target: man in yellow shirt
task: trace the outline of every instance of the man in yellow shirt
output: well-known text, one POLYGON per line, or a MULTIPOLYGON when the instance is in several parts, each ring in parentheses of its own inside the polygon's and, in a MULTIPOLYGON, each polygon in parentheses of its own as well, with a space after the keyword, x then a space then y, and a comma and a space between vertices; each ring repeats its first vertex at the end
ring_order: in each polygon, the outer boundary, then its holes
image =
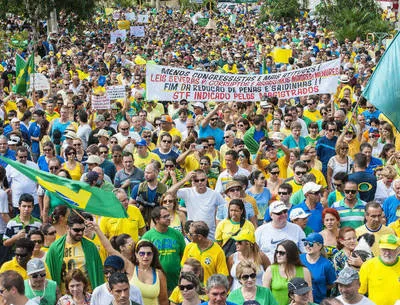
POLYGON ((160 124, 161 122, 160 128, 161 126, 160 134, 164 133, 165 132, 169 133, 172 137, 175 136, 180 136, 178 137, 182 138, 182 136, 180 132, 177 128, 173 127, 173 122, 172 118, 168 115, 162 115, 160 119, 160 124))
POLYGON ((50 122, 56 118, 58 118, 60 117, 59 113, 55 111, 55 102, 52 100, 48 100, 46 103, 46 109, 45 113, 46 115, 46 119, 49 123, 50 122))
POLYGON ((186 246, 181 262, 182 267, 187 258, 194 258, 199 260, 204 270, 204 283, 206 283, 209 277, 214 274, 222 274, 228 277, 229 273, 227 266, 225 254, 222 249, 218 244, 207 238, 209 233, 209 229, 206 223, 202 221, 196 221, 191 224, 189 231, 189 235, 193 241, 186 246))
POLYGON ((360 281, 361 285, 359 291, 362 294, 368 294, 369 299, 376 304, 383 305, 394 305, 400 298, 400 261, 399 257, 400 251, 400 239, 394 235, 390 234, 386 235, 383 235, 379 241, 380 255, 369 260, 363 263, 360 270, 360 281))
POLYGON ((163 163, 161 159, 158 155, 154 153, 149 151, 146 140, 142 139, 140 141, 136 142, 135 146, 136 148, 136 153, 134 153, 134 166, 141 169, 142 170, 144 170, 148 164, 149 164, 153 161, 158 161, 163 168, 163 163))
POLYGON ((145 222, 143 217, 140 211, 137 207, 133 205, 129 205, 129 201, 128 197, 126 193, 123 189, 115 189, 114 192, 116 196, 126 210, 129 218, 122 218, 102 217, 100 224, 100 228, 101 230, 107 238, 110 238, 124 233, 130 235, 132 239, 136 242, 139 240, 139 236, 141 236, 145 233, 146 229, 145 222))
POLYGON ((317 108, 318 101, 318 97, 316 96, 310 96, 307 100, 307 109, 303 111, 303 116, 307 118, 313 122, 316 122, 322 119, 322 116, 317 108))

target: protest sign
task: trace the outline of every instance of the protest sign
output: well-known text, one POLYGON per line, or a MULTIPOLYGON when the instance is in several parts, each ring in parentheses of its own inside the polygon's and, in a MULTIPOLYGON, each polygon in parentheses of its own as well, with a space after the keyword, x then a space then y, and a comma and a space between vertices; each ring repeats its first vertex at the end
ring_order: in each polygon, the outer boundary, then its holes
POLYGON ((108 86, 110 87, 106 87, 106 92, 109 99, 112 100, 121 99, 126 97, 126 93, 125 86, 108 86))
POLYGON ((112 14, 113 14, 114 10, 113 8, 105 8, 105 15, 108 16, 112 14))
POLYGON ((32 91, 33 87, 36 90, 50 90, 50 83, 46 76, 40 73, 33 73, 31 74, 30 75, 30 86, 29 91, 32 91))
POLYGON ((290 49, 275 48, 273 52, 273 58, 276 63, 288 63, 289 61, 289 59, 292 55, 292 50, 290 49))
POLYGON ((149 21, 149 15, 144 14, 141 14, 137 15, 137 22, 140 23, 148 23, 149 21))
POLYGON ((136 37, 144 37, 145 35, 145 31, 144 26, 131 26, 130 29, 130 35, 136 37))
POLYGON ((110 100, 107 95, 100 96, 94 95, 93 94, 91 100, 92 108, 96 110, 101 109, 110 109, 110 100))
POLYGON ((125 13, 125 15, 126 19, 130 21, 134 21, 136 18, 136 14, 133 12, 129 13, 125 13))
POLYGON ((266 97, 270 97, 274 96, 285 99, 302 96, 335 92, 340 74, 340 60, 338 59, 317 65, 295 70, 272 74, 252 75, 228 74, 205 72, 151 64, 146 64, 146 96, 148 100, 177 101, 175 100, 185 99, 189 101, 252 101, 254 102, 259 101, 266 97))
POLYGON ((126 39, 127 35, 126 30, 115 30, 117 31, 110 32, 110 43, 116 43, 117 38, 120 38, 122 41, 123 43, 126 39))
POLYGON ((120 17, 120 13, 118 12, 113 12, 113 18, 114 20, 118 20, 120 17))

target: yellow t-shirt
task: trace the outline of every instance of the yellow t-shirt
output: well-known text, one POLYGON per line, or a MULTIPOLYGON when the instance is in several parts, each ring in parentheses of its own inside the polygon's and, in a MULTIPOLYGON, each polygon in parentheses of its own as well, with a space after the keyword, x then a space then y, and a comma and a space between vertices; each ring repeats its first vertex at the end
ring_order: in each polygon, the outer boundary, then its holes
POLYGON ((46 112, 46 119, 49 123, 50 122, 55 119, 60 117, 59 113, 58 113, 54 111, 53 114, 48 114, 50 113, 46 112))
POLYGON ((382 236, 388 234, 394 234, 394 232, 391 228, 384 225, 383 224, 381 228, 379 231, 375 232, 369 231, 365 225, 359 226, 361 227, 356 228, 356 232, 357 238, 366 233, 373 234, 375 237, 375 241, 371 249, 374 255, 375 256, 379 256, 380 252, 379 247, 379 241, 382 236))
POLYGON ((186 157, 184 162, 183 167, 186 173, 188 173, 195 170, 200 168, 200 164, 199 162, 193 154, 190 155, 186 157))
POLYGON ((163 165, 162 161, 160 158, 157 154, 150 152, 148 152, 147 156, 144 158, 140 157, 136 152, 133 156, 134 158, 134 165, 139 168, 143 170, 144 170, 146 166, 152 162, 154 160, 159 162, 162 167, 163 165))
POLYGON ((394 222, 389 225, 389 229, 390 227, 395 233, 397 237, 400 237, 400 220, 398 220, 394 222))
MULTIPOLYGON (((230 219, 224 219, 217 225, 215 233, 215 241, 218 242, 222 242, 223 246, 232 236, 234 234, 240 229, 240 223, 238 222, 234 222, 230 219)), ((254 226, 250 221, 246 220, 241 229, 253 232, 255 231, 254 226)))
POLYGON ((76 269, 80 269, 85 272, 85 257, 81 242, 76 243, 74 244, 70 244, 66 242, 65 241, 64 256, 63 260, 66 266, 66 272, 68 272, 71 270, 76 269))
POLYGON ((111 238, 113 236, 117 236, 124 233, 130 235, 132 239, 136 242, 139 240, 139 230, 146 226, 142 215, 139 209, 135 206, 129 205, 127 209, 128 218, 122 218, 102 217, 100 224, 100 228, 107 238, 111 238))
POLYGON ((390 266, 384 264, 379 257, 375 257, 363 263, 359 272, 361 287, 360 285, 359 293, 364 294, 368 293, 369 299, 376 304, 383 305, 393 305, 396 301, 400 299, 400 261, 397 257, 397 262, 390 266))
MULTIPOLYGON (((280 171, 279 176, 279 178, 286 179, 288 176, 287 172, 288 164, 288 158, 285 156, 284 156, 280 158, 275 162, 278 166, 280 171)), ((267 173, 266 168, 271 162, 271 161, 267 159, 263 159, 260 161, 259 170, 261 170, 263 172, 267 179, 270 175, 267 173)))
POLYGON ((309 119, 313 122, 316 122, 322 119, 322 115, 321 115, 319 110, 311 111, 307 109, 303 111, 303 116, 309 119))
MULTIPOLYGON (((169 301, 176 304, 181 304, 183 301, 184 300, 181 292, 179 288, 179 286, 175 287, 171 294, 169 298, 169 301)), ((206 295, 200 295, 199 298, 203 301, 208 301, 208 296, 206 295)))
MULTIPOLYGON (((16 260, 15 256, 12 260, 5 262, 2 266, 0 270, 0 273, 10 270, 16 271, 18 273, 22 276, 24 280, 28 279, 27 271, 21 266, 20 266, 16 260)), ((51 280, 51 275, 48 268, 46 264, 45 263, 46 274, 46 278, 51 280)))
POLYGON ((183 265, 187 258, 194 258, 199 260, 204 270, 204 283, 206 283, 208 279, 211 275, 216 273, 221 274, 228 276, 229 272, 227 267, 225 254, 220 246, 214 242, 211 246, 203 251, 201 251, 196 243, 192 242, 186 246, 181 262, 181 265, 183 265))

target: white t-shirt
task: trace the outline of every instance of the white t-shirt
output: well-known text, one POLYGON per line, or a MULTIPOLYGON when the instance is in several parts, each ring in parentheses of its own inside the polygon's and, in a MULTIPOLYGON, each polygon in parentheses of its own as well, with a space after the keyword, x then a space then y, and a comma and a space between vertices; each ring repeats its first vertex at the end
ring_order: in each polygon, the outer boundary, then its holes
POLYGON ((177 190, 177 197, 183 199, 185 203, 187 211, 187 219, 195 221, 202 221, 206 222, 210 230, 208 237, 213 240, 215 236, 216 220, 216 212, 219 205, 223 205, 225 202, 221 194, 209 188, 208 187, 205 193, 201 194, 196 191, 194 187, 190 188, 184 188, 177 190))
POLYGON ((296 243, 297 247, 299 248, 300 252, 304 253, 305 251, 304 245, 302 241, 306 237, 304 231, 298 225, 288 222, 286 226, 281 229, 277 229, 272 226, 272 222, 270 222, 261 226, 256 229, 255 234, 256 242, 262 251, 267 255, 271 262, 273 261, 274 255, 277 245, 281 242, 285 240, 291 240, 296 243))
POLYGON ((356 303, 353 303, 351 304, 344 301, 342 295, 338 296, 335 298, 339 300, 345 305, 377 305, 369 299, 367 297, 363 296, 360 302, 356 303))
MULTIPOLYGON (((0 189, 0 214, 8 214, 9 212, 8 202, 8 198, 7 194, 4 190, 0 189)), ((4 222, 2 217, 0 217, 0 234, 4 234, 6 229, 7 223, 4 222)))
POLYGON ((379 180, 377 183, 377 187, 375 195, 375 201, 382 205, 386 198, 395 194, 395 193, 392 186, 392 184, 388 189, 382 180, 379 180))
MULTIPOLYGON (((33 181, 27 177, 11 166, 6 166, 6 173, 7 179, 12 189, 12 199, 13 207, 19 207, 19 199, 22 194, 26 193, 31 194, 34 198, 34 204, 38 204, 37 187, 37 183, 33 181)), ((38 165, 31 161, 27 161, 25 165, 35 169, 39 170, 38 165)))
MULTIPOLYGON (((109 291, 107 287, 108 283, 104 283, 94 289, 91 298, 90 305, 106 305, 111 304, 114 299, 112 295, 109 291)), ((141 292, 138 288, 132 285, 130 285, 130 300, 142 305, 143 305, 143 302, 141 292)))
POLYGON ((84 124, 79 126, 77 131, 77 135, 82 141, 83 147, 81 148, 85 149, 87 148, 88 140, 89 140, 89 136, 92 130, 90 126, 88 124, 84 124))
POLYGON ((219 193, 223 193, 225 190, 225 185, 230 181, 232 181, 234 176, 235 176, 243 175, 247 177, 250 175, 250 172, 244 168, 238 167, 238 170, 233 177, 229 173, 228 170, 224 170, 218 177, 218 179, 216 183, 215 191, 216 191, 219 193))

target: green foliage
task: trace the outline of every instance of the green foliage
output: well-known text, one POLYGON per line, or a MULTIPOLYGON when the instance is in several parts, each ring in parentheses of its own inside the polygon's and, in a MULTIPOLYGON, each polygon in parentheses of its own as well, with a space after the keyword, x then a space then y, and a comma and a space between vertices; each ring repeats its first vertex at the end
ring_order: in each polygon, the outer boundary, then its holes
POLYGON ((393 29, 389 22, 382 20, 381 15, 381 10, 375 0, 365 0, 361 1, 345 0, 327 1, 325 0, 320 3, 317 8, 317 13, 323 24, 329 31, 334 31, 336 36, 340 42, 343 42, 346 37, 351 40, 355 40, 357 36, 365 38, 367 33, 374 32, 389 32, 393 29))
POLYGON ((296 0, 267 0, 262 6, 260 13, 260 18, 259 22, 263 22, 269 19, 278 21, 292 19, 296 18, 300 16, 300 3, 296 0))
POLYGON ((115 5, 118 7, 124 8, 128 8, 133 6, 137 3, 136 2, 135 0, 114 0, 113 3, 115 5))

